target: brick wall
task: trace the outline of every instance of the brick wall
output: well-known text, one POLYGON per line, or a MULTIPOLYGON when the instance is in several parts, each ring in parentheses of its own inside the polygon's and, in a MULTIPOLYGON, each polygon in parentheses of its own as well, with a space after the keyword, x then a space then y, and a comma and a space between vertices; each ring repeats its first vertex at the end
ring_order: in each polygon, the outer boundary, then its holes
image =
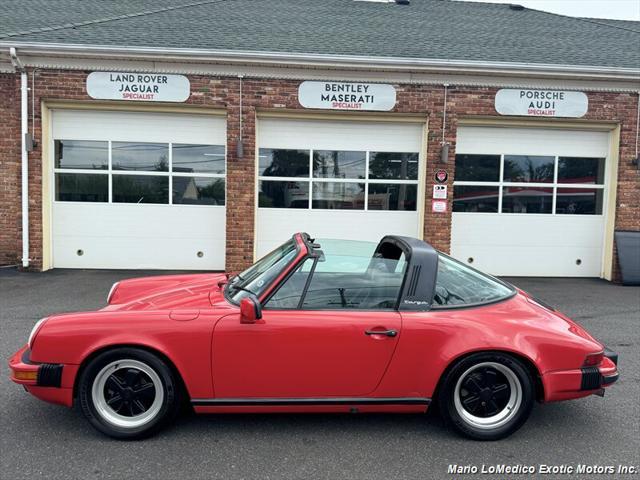
POLYGON ((21 202, 20 198, 21 160, 20 79, 19 75, 0 74, 0 265, 11 265, 20 262, 21 252, 21 202))
MULTIPOLYGON (((227 113, 227 270, 240 270, 252 262, 254 249, 253 240, 255 193, 253 180, 255 173, 255 126, 257 109, 300 109, 297 99, 298 80, 243 79, 243 157, 237 157, 237 144, 240 134, 239 79, 234 77, 190 76, 192 94, 186 104, 225 109, 227 113)), ((449 251, 451 231, 451 214, 431 214, 431 192, 436 170, 446 168, 449 173, 449 193, 455 176, 454 167, 456 130, 459 116, 494 115, 494 88, 449 87, 446 139, 451 145, 447 165, 440 163, 440 143, 442 135, 443 86, 397 85, 397 104, 393 112, 419 114, 429 121, 427 152, 425 223, 425 238, 437 248, 449 251)), ((7 119, 0 124, 0 167, 2 172, 0 198, 0 263, 15 263, 20 255, 20 188, 19 74, 2 74, 0 78, 0 103, 7 119)), ((631 163, 635 152, 637 94, 588 93, 590 105, 586 119, 601 121, 616 121, 621 123, 621 140, 616 225, 617 229, 640 230, 640 188, 637 169, 631 163)), ((40 142, 40 100, 92 100, 86 95, 85 83, 88 72, 38 70, 36 76, 36 117, 34 133, 40 142)), ((30 234, 32 267, 37 270, 42 266, 41 189, 41 153, 40 144, 30 155, 30 234)))

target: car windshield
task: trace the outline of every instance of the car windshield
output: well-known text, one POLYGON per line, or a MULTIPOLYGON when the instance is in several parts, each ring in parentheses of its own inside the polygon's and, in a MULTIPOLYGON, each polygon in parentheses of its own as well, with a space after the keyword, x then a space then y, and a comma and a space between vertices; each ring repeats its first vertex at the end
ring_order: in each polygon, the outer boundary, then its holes
POLYGON ((465 265, 446 255, 439 253, 438 269, 435 292, 433 303, 433 308, 459 306, 487 303, 503 299, 509 297, 514 293, 513 289, 499 280, 465 265))
POLYGON ((296 257, 297 253, 296 245, 293 238, 263 257, 250 267, 244 271, 232 277, 226 288, 226 293, 228 298, 235 303, 239 303, 241 299, 252 293, 259 297, 284 268, 296 257))

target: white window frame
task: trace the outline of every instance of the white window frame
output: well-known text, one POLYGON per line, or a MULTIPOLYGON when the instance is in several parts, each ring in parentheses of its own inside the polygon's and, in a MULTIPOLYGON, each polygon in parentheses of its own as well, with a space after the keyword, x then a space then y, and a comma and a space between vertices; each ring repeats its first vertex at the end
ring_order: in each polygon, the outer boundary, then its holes
POLYGON ((510 216, 517 215, 572 216, 570 217, 581 216, 595 217, 605 215, 606 210, 604 190, 606 185, 607 173, 606 158, 600 157, 589 157, 592 158, 598 158, 605 161, 605 170, 602 184, 588 184, 558 183, 558 167, 560 158, 587 158, 585 157, 572 157, 568 155, 528 155, 534 157, 552 157, 554 160, 554 172, 553 181, 548 183, 538 182, 512 182, 503 180, 504 174, 504 160, 505 156, 528 156, 520 154, 486 154, 462 153, 458 155, 500 156, 499 173, 499 181, 462 181, 454 180, 453 184, 454 188, 454 195, 451 202, 455 202, 455 186, 473 186, 498 187, 498 212, 459 212, 451 211, 455 214, 483 215, 488 214, 508 215, 510 216), (552 207, 550 213, 514 213, 502 211, 503 195, 503 187, 519 187, 524 188, 529 187, 548 188, 552 188, 552 207), (601 213, 591 214, 578 214, 556 213, 557 190, 562 188, 583 189, 598 189, 603 191, 603 196, 601 209, 601 213))
POLYGON ((170 206, 177 205, 181 207, 193 207, 197 208, 210 207, 225 208, 227 201, 227 187, 226 183, 227 161, 227 154, 226 145, 202 144, 191 144, 196 145, 223 147, 224 151, 224 167, 225 173, 173 172, 173 144, 186 144, 182 142, 176 142, 120 141, 114 141, 118 143, 145 143, 166 144, 168 148, 168 170, 163 172, 134 170, 114 170, 112 162, 112 140, 96 139, 87 139, 79 140, 72 138, 54 138, 53 145, 58 141, 87 141, 107 143, 108 157, 107 169, 72 169, 55 167, 55 148, 52 149, 54 157, 52 162, 53 170, 52 193, 53 203, 79 203, 127 205, 139 205, 170 206), (124 202, 113 202, 113 177, 118 175, 149 176, 155 176, 168 177, 168 203, 146 203, 140 204, 124 202), (108 175, 108 202, 89 202, 57 200, 56 182, 55 178, 57 173, 89 174, 108 175), (173 204, 173 177, 222 178, 225 182, 225 205, 173 204))
MULTIPOLYGON (((309 186, 309 196, 307 210, 333 210, 337 211, 362 212, 370 211, 381 212, 418 212, 420 208, 419 186, 420 178, 420 165, 421 157, 420 152, 402 152, 398 151, 386 152, 378 150, 334 150, 326 148, 319 149, 263 147, 258 148, 258 162, 257 167, 259 172, 260 158, 265 157, 260 154, 260 150, 290 150, 305 151, 309 152, 309 176, 301 177, 265 176, 258 174, 258 179, 257 192, 260 193, 260 182, 267 181, 306 182, 309 186), (315 150, 345 152, 365 152, 365 178, 321 178, 313 176, 313 156, 315 150), (363 209, 325 209, 312 207, 313 197, 313 186, 314 182, 323 183, 353 183, 364 184, 364 196, 363 209), (413 154, 417 155, 418 170, 416 179, 370 179, 369 174, 370 154, 373 153, 394 153, 413 154), (416 185, 416 210, 381 210, 379 209, 369 210, 368 205, 369 184, 387 184, 416 185)), ((287 210, 292 207, 260 207, 258 202, 258 208, 264 209, 287 210)), ((296 208, 293 210, 305 210, 302 208, 296 208)))

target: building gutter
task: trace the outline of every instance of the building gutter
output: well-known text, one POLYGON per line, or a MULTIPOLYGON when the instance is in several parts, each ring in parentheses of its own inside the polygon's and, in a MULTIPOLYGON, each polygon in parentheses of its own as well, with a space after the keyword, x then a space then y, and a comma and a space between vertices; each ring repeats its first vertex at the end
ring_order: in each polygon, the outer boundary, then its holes
POLYGON ((640 69, 602 66, 563 65, 507 62, 491 62, 463 60, 409 58, 295 53, 242 51, 147 47, 130 47, 95 45, 20 42, 0 41, 0 48, 19 48, 22 55, 37 55, 82 58, 134 59, 152 61, 228 63, 266 65, 275 65, 283 67, 334 68, 374 71, 448 72, 465 73, 482 73, 518 76, 533 75, 540 77, 627 80, 637 81, 640 74, 640 69))
POLYGON ((22 211, 22 264, 23 268, 28 268, 30 263, 29 254, 29 230, 28 175, 28 79, 26 70, 18 56, 15 48, 11 48, 10 53, 11 61, 15 69, 20 72, 21 80, 21 135, 22 139, 21 148, 21 189, 22 211))

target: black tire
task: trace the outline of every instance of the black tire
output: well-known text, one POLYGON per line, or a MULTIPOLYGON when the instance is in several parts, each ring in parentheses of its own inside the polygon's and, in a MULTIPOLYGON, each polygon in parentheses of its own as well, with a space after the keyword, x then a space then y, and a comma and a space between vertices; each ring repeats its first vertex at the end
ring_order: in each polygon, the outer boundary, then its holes
POLYGON ((96 429, 111 437, 119 439, 135 439, 147 437, 155 433, 174 419, 180 409, 180 383, 169 366, 154 354, 137 348, 122 347, 109 350, 98 355, 84 368, 78 382, 78 400, 83 414, 96 429), (115 400, 112 406, 108 404, 115 400))
POLYGON ((475 440, 493 441, 507 437, 516 431, 525 423, 531 412, 535 397, 534 381, 529 371, 521 361, 507 354, 495 352, 473 354, 462 359, 446 372, 442 380, 437 398, 439 409, 445 423, 462 435, 475 440))

